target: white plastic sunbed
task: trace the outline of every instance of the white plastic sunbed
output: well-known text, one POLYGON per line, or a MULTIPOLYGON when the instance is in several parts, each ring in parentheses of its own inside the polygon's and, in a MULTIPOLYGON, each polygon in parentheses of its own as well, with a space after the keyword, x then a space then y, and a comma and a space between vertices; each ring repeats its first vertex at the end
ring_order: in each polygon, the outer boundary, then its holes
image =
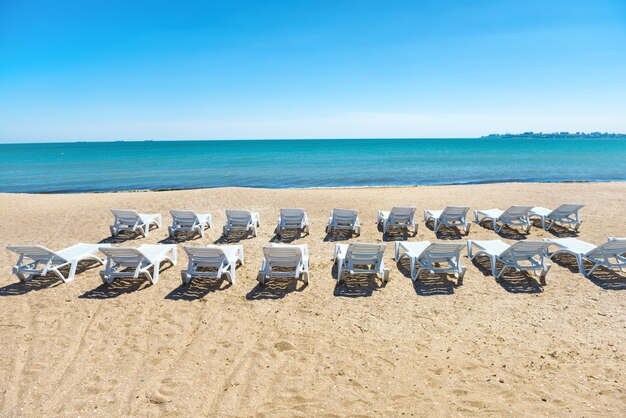
POLYGON ((158 228, 160 228, 162 219, 160 214, 140 214, 133 210, 127 210, 111 209, 111 211, 115 217, 114 224, 110 226, 110 231, 112 236, 115 237, 122 231, 128 231, 132 232, 139 231, 143 237, 147 237, 151 226, 154 225, 158 228))
POLYGON ((395 260, 398 261, 405 257, 409 258, 410 264, 411 279, 414 281, 418 280, 420 273, 425 270, 432 273, 439 272, 452 273, 457 279, 462 280, 466 271, 466 267, 461 265, 461 252, 465 247, 466 243, 432 243, 428 241, 414 242, 407 242, 395 241, 395 260))
POLYGON ((492 220, 494 232, 499 233, 505 225, 512 227, 517 226, 522 227, 527 234, 530 230, 531 224, 529 217, 532 206, 515 205, 504 211, 499 209, 475 210, 474 213, 476 223, 479 224, 486 219, 492 220), (481 215, 483 218, 479 219, 481 215))
POLYGON ((306 211, 302 208, 286 208, 280 210, 277 227, 276 228, 276 234, 279 238, 284 230, 297 230, 309 235, 309 223, 306 211))
POLYGON ((326 233, 330 234, 337 230, 344 230, 349 232, 358 236, 360 235, 360 223, 357 211, 352 209, 347 209, 335 208, 331 212, 326 230, 326 233))
POLYGON ((550 246, 555 245, 558 249, 548 253, 550 258, 562 253, 567 253, 575 256, 578 264, 579 270, 585 277, 590 277, 597 268, 601 266, 611 269, 618 268, 622 271, 625 271, 626 265, 626 238, 609 238, 608 241, 598 246, 573 238, 562 238, 558 239, 545 239, 550 246), (587 271, 584 265, 584 260, 592 263, 591 269, 587 271))
POLYGON ((384 244, 365 243, 354 243, 350 244, 336 244, 334 253, 333 260, 337 265, 337 281, 341 283, 344 279, 344 272, 350 275, 359 274, 378 274, 382 276, 384 282, 387 282, 389 278, 389 269, 384 268, 384 254, 386 247, 384 244))
POLYGON ((468 250, 468 258, 471 260, 481 254, 489 257, 493 276, 498 280, 504 273, 507 269, 513 269, 518 272, 524 270, 528 271, 532 270, 535 275, 540 272, 539 276, 543 280, 551 266, 546 260, 547 256, 546 254, 548 243, 544 241, 519 241, 511 245, 507 244, 500 240, 492 240, 480 241, 470 240, 467 242, 468 250), (497 262, 503 263, 504 267, 498 273, 497 262))
POLYGON ((424 210, 424 221, 427 226, 432 219, 433 223, 433 229, 437 233, 442 225, 448 227, 463 227, 465 234, 469 234, 470 224, 467 220, 467 214, 470 208, 469 207, 455 206, 449 206, 442 210, 424 210))
POLYGON ((232 231, 251 233, 253 237, 257 237, 257 228, 260 226, 259 213, 246 210, 226 210, 227 221, 223 228, 223 235, 227 236, 232 231))
POLYGON ((582 221, 580 218, 579 211, 585 206, 581 204, 564 204, 552 210, 542 207, 533 207, 530 212, 530 217, 539 217, 541 221, 543 230, 550 230, 555 225, 559 224, 562 226, 573 226, 574 231, 578 231, 582 221))
POLYGON ((226 245, 224 246, 184 247, 188 257, 188 265, 187 269, 181 271, 182 280, 184 284, 189 284, 193 277, 201 277, 220 278, 224 275, 230 284, 234 284, 236 280, 236 266, 244 264, 244 254, 242 245, 226 245))
POLYGON ((84 260, 95 261, 104 264, 103 260, 97 256, 100 247, 109 247, 111 244, 90 244, 80 243, 58 251, 53 251, 43 246, 37 245, 9 246, 7 249, 20 255, 15 265, 12 269, 12 273, 16 275, 21 282, 28 282, 33 278, 39 276, 45 276, 49 273, 52 273, 62 281, 66 283, 73 281, 79 263, 84 260), (68 266, 70 267, 66 277, 60 270, 68 266), (42 268, 37 268, 39 264, 43 265, 42 268))
POLYGON ((292 278, 296 280, 300 279, 305 283, 309 283, 309 260, 308 247, 305 245, 295 245, 273 244, 263 248, 264 257, 262 263, 257 279, 262 286, 270 279, 275 278, 292 278))
POLYGON ((125 247, 100 247, 100 251, 106 255, 106 262, 105 269, 99 273, 104 284, 111 284, 115 278, 137 278, 141 275, 145 276, 152 285, 158 282, 161 263, 166 261, 174 265, 176 264, 177 248, 175 244, 154 245, 144 244, 137 248, 125 247))
POLYGON ((414 215, 417 207, 401 206, 396 206, 390 211, 378 211, 377 216, 377 224, 383 223, 383 233, 388 233, 389 228, 405 228, 408 230, 413 229, 413 236, 417 235, 417 226, 414 221, 414 215))
POLYGON ((205 228, 212 228, 212 217, 210 213, 200 214, 190 210, 169 210, 172 217, 172 225, 168 227, 169 235, 173 239, 178 232, 194 232, 198 234, 202 237, 204 237, 205 228))

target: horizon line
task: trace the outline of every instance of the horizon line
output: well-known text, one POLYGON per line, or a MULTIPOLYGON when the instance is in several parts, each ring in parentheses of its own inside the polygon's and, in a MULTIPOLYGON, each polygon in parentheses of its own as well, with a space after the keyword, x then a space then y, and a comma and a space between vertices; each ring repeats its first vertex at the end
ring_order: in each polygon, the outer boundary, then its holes
MULTIPOLYGON (((319 138, 241 138, 231 139, 221 138, 199 139, 121 139, 99 140, 75 140, 33 141, 27 141, 5 142, 0 139, 0 145, 20 145, 29 144, 33 145, 50 144, 66 144, 89 143, 108 143, 131 142, 204 142, 214 141, 216 142, 239 141, 321 141, 344 140, 395 140, 404 139, 411 140, 434 139, 493 139, 494 136, 507 136, 509 135, 520 136, 528 132, 520 133, 495 133, 478 136, 471 136, 459 137, 455 136, 445 137, 355 137, 319 138)), ((551 134, 557 135, 561 132, 535 132, 534 134, 552 135, 551 134)), ((614 135, 623 135, 625 134, 603 132, 603 134, 614 135)), ((584 132, 578 132, 581 134, 587 134, 584 132)), ((575 132, 570 134, 577 134, 575 132)))

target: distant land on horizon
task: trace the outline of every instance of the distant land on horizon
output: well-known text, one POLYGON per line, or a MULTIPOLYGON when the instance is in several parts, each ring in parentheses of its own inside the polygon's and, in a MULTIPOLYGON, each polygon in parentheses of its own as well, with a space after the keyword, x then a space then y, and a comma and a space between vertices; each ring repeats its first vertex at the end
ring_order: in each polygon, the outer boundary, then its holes
POLYGON ((574 133, 566 132, 545 133, 541 132, 537 133, 531 131, 517 134, 506 133, 504 134, 490 134, 486 136, 482 136, 481 138, 626 138, 626 134, 620 133, 609 133, 593 132, 589 133, 579 132, 574 133))

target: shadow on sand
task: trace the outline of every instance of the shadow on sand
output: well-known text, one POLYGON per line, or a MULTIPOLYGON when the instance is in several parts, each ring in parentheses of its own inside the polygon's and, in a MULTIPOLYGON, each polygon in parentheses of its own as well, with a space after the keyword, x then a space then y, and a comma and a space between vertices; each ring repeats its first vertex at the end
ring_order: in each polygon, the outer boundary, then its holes
MULTIPOLYGON (((109 299, 118 297, 124 294, 142 290, 151 286, 151 284, 142 275, 136 279, 134 278, 116 278, 110 285, 104 283, 94 289, 90 290, 79 296, 79 298, 90 299, 109 299)), ((168 262, 165 266, 160 268, 160 274, 174 266, 168 262)), ((127 269, 124 271, 131 271, 134 269, 127 269)))
MULTIPOLYGON (((55 287, 64 283, 52 273, 46 276, 38 276, 27 282, 23 282, 19 281, 0 288, 0 296, 15 296, 25 294, 34 291, 44 290, 45 289, 55 287)), ((76 276, 89 270, 102 266, 98 261, 86 260, 79 263, 75 275, 76 276)), ((69 272, 70 266, 61 269, 62 274, 67 277, 69 272)))
MULTIPOLYGON (((626 273, 619 274, 615 271, 600 266, 588 279, 594 284, 605 290, 626 290, 626 273)), ((557 264, 568 269, 572 273, 578 274, 582 277, 584 277, 580 272, 575 257, 568 254, 557 254, 551 259, 557 264)), ((586 263, 585 268, 589 270, 593 265, 586 263)))
MULTIPOLYGON (((519 229, 514 228, 507 225, 505 225, 498 234, 501 238, 516 240, 526 240, 529 234, 519 229)), ((479 225, 485 228, 493 231, 493 221, 489 219, 485 219, 480 221, 479 225)))
MULTIPOLYGON (((534 294, 543 292, 542 288, 545 284, 540 283, 531 273, 525 271, 517 272, 509 269, 500 279, 495 281, 503 288, 510 293, 515 293, 534 294)), ((486 276, 491 276, 491 264, 488 256, 477 256, 471 262, 486 276)), ((498 270, 503 266, 498 263, 498 270)))
POLYGON ((299 280, 288 279, 272 278, 267 281, 265 285, 257 283, 255 287, 248 292, 246 296, 246 300, 261 300, 268 299, 272 300, 281 299, 293 292, 301 292, 309 285, 299 280))
POLYGON ((205 296, 210 293, 226 290, 232 286, 228 281, 223 278, 194 278, 188 285, 182 284, 165 296, 165 299, 174 300, 180 300, 191 301, 203 298, 205 296))
POLYGON ((347 297, 351 298, 372 296, 374 292, 386 287, 386 283, 377 274, 360 274, 348 275, 344 274, 343 280, 340 282, 337 280, 338 276, 337 264, 335 263, 331 271, 332 277, 337 281, 334 290, 333 295, 337 297, 347 297))
MULTIPOLYGON (((452 278, 455 277, 444 273, 438 273, 432 274, 428 272, 422 272, 417 280, 412 282, 414 289, 417 295, 421 296, 444 295, 449 295, 453 294, 456 288, 462 286, 463 282, 452 278)), ((407 278, 411 279, 410 264, 408 258, 404 258, 396 263, 397 268, 407 278)))

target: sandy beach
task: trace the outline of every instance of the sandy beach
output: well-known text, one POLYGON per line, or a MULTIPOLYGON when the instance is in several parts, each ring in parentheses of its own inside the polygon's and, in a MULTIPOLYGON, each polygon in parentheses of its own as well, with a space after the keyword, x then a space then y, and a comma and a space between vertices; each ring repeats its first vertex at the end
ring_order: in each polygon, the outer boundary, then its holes
MULTIPOLYGON (((385 262, 391 269, 389 284, 373 278, 356 278, 338 286, 331 273, 334 242, 325 240, 324 228, 332 207, 357 208, 363 226, 359 242, 385 242, 375 224, 376 210, 388 210, 394 205, 412 205, 418 207, 419 231, 410 241, 437 240, 436 234, 423 224, 422 211, 460 204, 482 209, 522 204, 551 207, 568 202, 585 203, 579 239, 599 245, 609 236, 626 237, 626 183, 566 183, 562 184, 505 184, 353 189, 213 189, 180 191, 51 195, 0 194, 0 342, 0 416, 433 416, 465 415, 518 416, 617 416, 626 414, 626 273, 598 272, 591 280, 580 275, 572 259, 554 261, 544 286, 532 275, 510 274, 499 283, 487 272, 486 263, 465 261, 468 271, 461 285, 451 276, 430 275, 413 284, 405 266, 393 262, 393 242, 388 241, 385 262), (164 228, 153 230, 148 238, 130 239, 117 245, 167 242, 168 209, 188 209, 212 213, 215 225, 204 238, 178 243, 178 265, 162 271, 159 283, 150 287, 145 280, 118 281, 109 287, 102 284, 96 267, 80 272, 73 283, 67 285, 51 278, 39 278, 22 285, 10 271, 18 256, 3 249, 9 245, 38 243, 55 250, 81 242, 109 242, 110 208, 131 208, 144 213, 163 213, 164 228), (238 271, 237 283, 230 287, 223 281, 195 282, 189 287, 181 285, 180 270, 187 265, 183 245, 209 245, 220 238, 226 208, 244 208, 261 212, 260 236, 242 241, 247 262, 238 271), (311 274, 309 286, 275 281, 262 288, 256 282, 263 246, 271 242, 279 207, 306 207, 311 223, 311 234, 294 242, 309 245, 311 274)), ((453 239, 500 239, 513 243, 519 237, 504 235, 474 224, 468 236, 453 239)), ((528 239, 556 236, 533 226, 528 239)))

